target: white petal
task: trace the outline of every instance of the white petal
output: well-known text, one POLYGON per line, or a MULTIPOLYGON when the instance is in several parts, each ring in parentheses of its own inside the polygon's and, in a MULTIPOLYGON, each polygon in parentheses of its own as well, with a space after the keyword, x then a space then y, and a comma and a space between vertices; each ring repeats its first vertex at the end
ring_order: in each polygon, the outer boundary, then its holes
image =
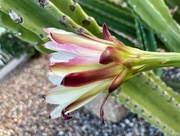
POLYGON ((60 85, 64 77, 63 77, 56 75, 49 75, 48 79, 55 85, 60 85))
MULTIPOLYGON (((100 94, 99 92, 98 94, 94 95, 89 98, 84 100, 84 101, 77 105, 78 106, 73 107, 73 109, 67 111, 66 114, 71 112, 87 104, 88 103, 100 94)), ((102 91, 104 91, 103 89, 102 91)))
POLYGON ((78 56, 72 53, 63 51, 60 51, 52 55, 52 57, 50 59, 51 63, 56 62, 68 62, 69 60, 74 58, 78 56))
POLYGON ((88 92, 88 91, 93 89, 93 88, 97 86, 97 83, 92 83, 94 84, 85 85, 87 86, 75 87, 68 87, 58 86, 52 90, 47 93, 46 100, 47 103, 56 104, 63 105, 68 103, 69 104, 71 103, 80 97, 84 94, 88 92))
POLYGON ((62 110, 66 107, 64 106, 59 106, 57 107, 50 113, 50 117, 53 119, 60 117, 61 115, 62 110))
POLYGON ((110 81, 111 80, 105 80, 107 81, 103 81, 103 83, 98 85, 91 90, 90 90, 86 93, 84 94, 75 101, 67 106, 66 108, 68 108, 68 111, 65 112, 67 113, 71 112, 83 106, 89 102, 93 99, 103 91, 107 89, 109 85, 110 81))

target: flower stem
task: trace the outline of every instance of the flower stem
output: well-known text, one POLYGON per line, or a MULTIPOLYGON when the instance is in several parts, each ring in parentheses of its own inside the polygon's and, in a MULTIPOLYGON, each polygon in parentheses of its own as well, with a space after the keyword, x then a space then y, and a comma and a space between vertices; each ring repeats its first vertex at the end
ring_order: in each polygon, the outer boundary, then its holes
POLYGON ((131 65, 132 69, 136 69, 139 71, 137 72, 145 71, 160 67, 180 67, 180 53, 173 53, 175 52, 171 53, 157 52, 152 52, 140 51, 137 55, 137 57, 130 62, 132 62, 131 65))

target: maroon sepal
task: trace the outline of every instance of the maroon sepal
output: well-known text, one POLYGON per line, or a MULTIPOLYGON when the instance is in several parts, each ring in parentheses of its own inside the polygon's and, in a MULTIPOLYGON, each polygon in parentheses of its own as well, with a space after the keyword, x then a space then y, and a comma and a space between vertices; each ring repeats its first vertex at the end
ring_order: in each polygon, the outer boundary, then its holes
POLYGON ((112 62, 113 62, 112 54, 113 56, 112 52, 112 48, 111 50, 112 47, 107 47, 103 53, 101 54, 99 62, 101 64, 108 64, 112 62))
POLYGON ((112 62, 117 62, 115 63, 121 64, 122 63, 120 58, 118 58, 118 49, 117 48, 108 46, 101 55, 100 58, 99 63, 102 64, 108 64, 112 62))
POLYGON ((126 78, 125 80, 126 73, 127 74, 126 70, 124 70, 120 72, 114 79, 110 85, 108 91, 110 93, 116 90, 121 84, 125 82, 126 78))
POLYGON ((114 76, 115 76, 113 72, 111 72, 119 66, 115 65, 111 66, 113 65, 109 66, 103 68, 91 70, 80 72, 71 73, 66 75, 63 79, 61 83, 61 85, 68 87, 76 87, 84 85, 95 82, 101 80, 110 78, 114 76))
POLYGON ((107 28, 106 24, 103 24, 102 29, 103 27, 103 33, 104 39, 109 41, 113 41, 113 39, 110 33, 107 28))
POLYGON ((111 93, 108 93, 103 100, 103 101, 100 108, 100 116, 103 126, 105 124, 104 119, 104 110, 103 109, 104 105, 110 94, 111 93))

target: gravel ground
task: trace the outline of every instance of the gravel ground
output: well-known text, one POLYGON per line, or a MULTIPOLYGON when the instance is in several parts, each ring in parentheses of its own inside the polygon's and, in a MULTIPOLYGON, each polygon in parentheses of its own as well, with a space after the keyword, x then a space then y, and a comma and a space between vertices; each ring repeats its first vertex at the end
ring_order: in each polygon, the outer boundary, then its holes
POLYGON ((137 117, 137 115, 130 113, 128 117, 117 123, 113 123, 107 120, 106 123, 103 127, 99 118, 86 109, 82 108, 78 110, 73 113, 73 119, 66 121, 59 118, 54 120, 48 118, 50 111, 54 108, 44 102, 41 96, 51 88, 53 87, 47 79, 47 64, 43 56, 37 58, 26 61, 19 66, 0 82, 1 89, 0 90, 0 120, 1 118, 0 127, 0 136, 163 136, 163 134, 156 129, 151 126, 142 119, 137 117))

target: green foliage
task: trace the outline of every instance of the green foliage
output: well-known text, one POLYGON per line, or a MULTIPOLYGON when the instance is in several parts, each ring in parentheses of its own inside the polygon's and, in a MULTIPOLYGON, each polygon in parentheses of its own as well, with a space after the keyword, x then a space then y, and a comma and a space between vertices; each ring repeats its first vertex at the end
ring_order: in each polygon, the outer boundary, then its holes
POLYGON ((26 54, 29 56, 29 57, 34 55, 35 53, 35 49, 27 43, 23 42, 16 37, 12 35, 14 34, 8 33, 3 34, 0 38, 0 47, 2 52, 3 50, 3 52, 12 56, 16 58, 19 58, 21 55, 26 54))

